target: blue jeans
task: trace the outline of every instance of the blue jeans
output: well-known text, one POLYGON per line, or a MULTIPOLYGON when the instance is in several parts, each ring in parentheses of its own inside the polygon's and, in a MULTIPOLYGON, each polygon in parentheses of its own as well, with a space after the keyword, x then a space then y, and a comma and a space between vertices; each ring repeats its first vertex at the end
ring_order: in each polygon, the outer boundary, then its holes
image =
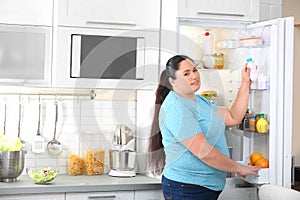
POLYGON ((222 191, 215 191, 201 186, 190 184, 182 183, 170 180, 163 176, 162 177, 162 189, 165 200, 217 200, 219 196, 222 191))

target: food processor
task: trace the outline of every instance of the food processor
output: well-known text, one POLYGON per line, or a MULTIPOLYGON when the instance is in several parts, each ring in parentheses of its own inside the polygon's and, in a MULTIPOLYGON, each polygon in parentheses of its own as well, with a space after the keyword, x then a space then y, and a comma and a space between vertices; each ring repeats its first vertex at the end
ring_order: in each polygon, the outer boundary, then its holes
POLYGON ((110 176, 121 177, 134 177, 136 174, 134 170, 135 169, 136 161, 135 143, 135 139, 133 133, 131 129, 124 125, 117 125, 116 130, 114 134, 112 144, 113 142, 112 148, 109 152, 109 157, 110 167, 111 169, 109 173, 110 176))

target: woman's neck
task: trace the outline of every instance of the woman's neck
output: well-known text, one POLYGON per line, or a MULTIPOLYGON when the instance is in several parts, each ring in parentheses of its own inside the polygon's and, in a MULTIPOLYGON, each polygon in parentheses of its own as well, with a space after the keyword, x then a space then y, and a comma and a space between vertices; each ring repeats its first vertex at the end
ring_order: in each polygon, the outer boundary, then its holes
POLYGON ((174 92, 175 92, 179 95, 192 101, 196 100, 195 99, 195 94, 193 93, 185 93, 174 90, 174 92))

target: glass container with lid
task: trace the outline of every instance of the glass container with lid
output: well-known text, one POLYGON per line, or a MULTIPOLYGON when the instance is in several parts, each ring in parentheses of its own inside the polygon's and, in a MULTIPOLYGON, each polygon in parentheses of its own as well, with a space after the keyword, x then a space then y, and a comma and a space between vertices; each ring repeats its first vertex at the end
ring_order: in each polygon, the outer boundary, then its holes
POLYGON ((216 53, 212 56, 214 56, 215 62, 215 69, 223 69, 224 67, 224 54, 222 53, 216 53))

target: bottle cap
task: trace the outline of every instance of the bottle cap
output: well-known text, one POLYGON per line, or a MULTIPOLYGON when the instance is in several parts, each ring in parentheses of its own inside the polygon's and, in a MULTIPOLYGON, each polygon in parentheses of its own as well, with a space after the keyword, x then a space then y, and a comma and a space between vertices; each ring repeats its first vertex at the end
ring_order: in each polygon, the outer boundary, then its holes
POLYGON ((252 58, 249 58, 245 61, 249 62, 252 62, 252 58))
POLYGON ((259 114, 260 118, 264 118, 264 114, 259 114))

